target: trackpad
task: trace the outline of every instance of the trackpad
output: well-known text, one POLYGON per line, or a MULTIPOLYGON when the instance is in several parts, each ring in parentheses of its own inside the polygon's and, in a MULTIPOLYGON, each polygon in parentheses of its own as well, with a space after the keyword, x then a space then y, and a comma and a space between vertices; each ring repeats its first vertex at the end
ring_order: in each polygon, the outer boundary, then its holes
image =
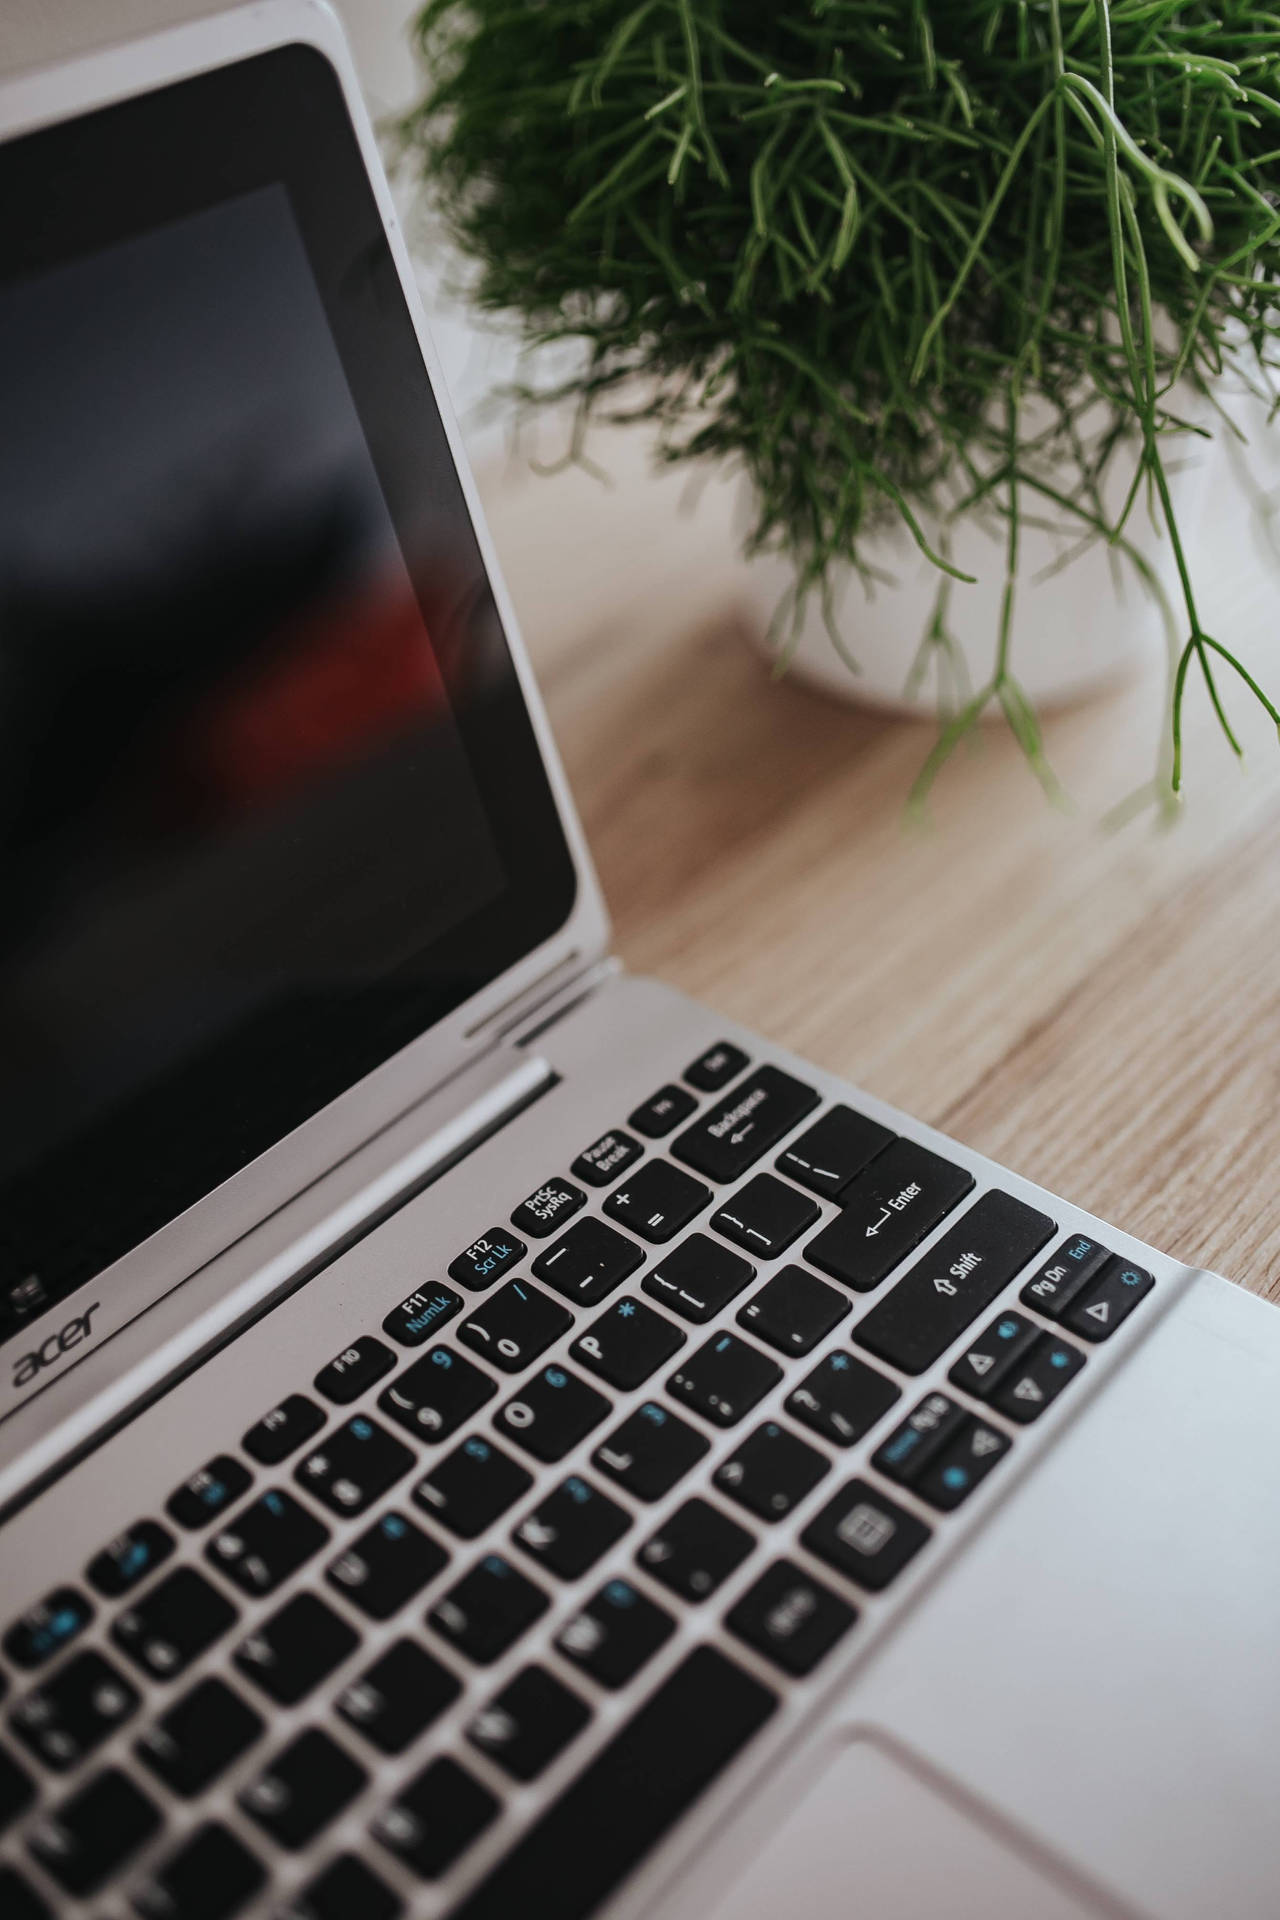
POLYGON ((834 1748, 830 1760, 761 1851, 751 1856, 705 1920, 774 1920, 796 1909, 808 1920, 917 1920, 934 1915, 956 1920, 1090 1920, 1114 1910, 1068 1888, 1046 1868, 1008 1843, 915 1769, 908 1755, 900 1758, 873 1738, 855 1737, 834 1748))

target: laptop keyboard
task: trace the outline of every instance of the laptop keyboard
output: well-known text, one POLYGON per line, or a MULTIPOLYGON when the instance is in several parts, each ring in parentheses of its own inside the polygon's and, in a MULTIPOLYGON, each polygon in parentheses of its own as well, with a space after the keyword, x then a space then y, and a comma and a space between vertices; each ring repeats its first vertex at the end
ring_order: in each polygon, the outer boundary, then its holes
POLYGON ((1055 1247, 1051 1218, 996 1188, 973 1199, 970 1173, 802 1083, 720 1041, 613 1127, 440 1266, 447 1278, 416 1291, 175 1487, 162 1512, 141 1517, 3 1633, 0 1906, 6 1920, 40 1920, 84 1900, 97 1920, 226 1920, 249 1909, 289 1920, 392 1920, 506 1817, 511 1842, 456 1907, 458 1920, 587 1915, 773 1716, 787 1690, 816 1672, 904 1570, 946 1537, 949 1516, 1001 1465, 1154 1284, 1151 1276, 1080 1234, 1055 1247), (910 1390, 953 1347, 944 1389, 910 1390), (603 1719, 609 1732, 578 1768, 567 1758, 603 1719), (551 1801, 521 1794, 558 1767, 551 1801), (681 1633, 688 1644, 674 1667, 657 1657, 681 1633), (514 1654, 491 1693, 476 1678, 514 1654), (1015 1300, 997 1301, 1040 1258, 1015 1300), (469 1546, 502 1525, 501 1545, 469 1546), (914 1249, 950 1220, 923 1258, 914 1249), (788 1259, 763 1281, 757 1264, 788 1259))

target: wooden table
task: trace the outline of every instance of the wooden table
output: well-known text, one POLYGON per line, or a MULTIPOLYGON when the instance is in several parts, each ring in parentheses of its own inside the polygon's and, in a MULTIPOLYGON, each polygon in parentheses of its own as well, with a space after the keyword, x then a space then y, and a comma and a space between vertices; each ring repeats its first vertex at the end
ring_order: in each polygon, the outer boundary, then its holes
MULTIPOLYGON (((993 727, 943 775, 927 829, 906 823, 904 797, 932 737, 931 728, 837 705, 793 684, 772 684, 749 640, 723 489, 682 522, 676 480, 646 481, 641 442, 618 438, 600 454, 617 481, 609 490, 578 471, 543 480, 514 463, 481 475, 495 533, 629 967, 653 973, 1187 1260, 1280 1296, 1280 751, 1266 722, 1233 692, 1250 753, 1241 773, 1194 695, 1186 809, 1172 830, 1146 819, 1108 831, 1103 815, 1150 774, 1161 719, 1158 677, 1048 720, 1047 749, 1076 806, 1068 816, 1047 805, 1003 727, 993 727)), ((1278 687, 1280 651, 1273 643, 1277 562, 1263 551, 1237 498, 1221 488, 1194 538, 1211 620, 1278 687)))

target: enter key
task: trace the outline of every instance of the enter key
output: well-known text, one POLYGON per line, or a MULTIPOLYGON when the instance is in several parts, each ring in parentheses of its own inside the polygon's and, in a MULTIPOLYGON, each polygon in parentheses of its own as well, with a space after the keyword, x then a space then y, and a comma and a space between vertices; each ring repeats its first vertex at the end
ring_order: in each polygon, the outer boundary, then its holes
POLYGON ((856 1291, 867 1291, 879 1284, 972 1189, 974 1178, 964 1169, 907 1140, 899 1139, 878 1156, 848 1191, 842 1210, 804 1250, 807 1261, 856 1291))

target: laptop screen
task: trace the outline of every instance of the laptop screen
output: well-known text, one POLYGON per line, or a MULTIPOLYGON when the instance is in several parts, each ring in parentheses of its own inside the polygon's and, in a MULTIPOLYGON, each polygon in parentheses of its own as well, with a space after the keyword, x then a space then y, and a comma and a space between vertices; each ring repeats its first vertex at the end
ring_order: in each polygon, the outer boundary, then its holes
POLYGON ((0 146, 0 1089, 0 1339, 136 1244, 269 1147, 553 932, 572 906, 573 871, 375 203, 332 70, 316 52, 292 47, 0 146))

